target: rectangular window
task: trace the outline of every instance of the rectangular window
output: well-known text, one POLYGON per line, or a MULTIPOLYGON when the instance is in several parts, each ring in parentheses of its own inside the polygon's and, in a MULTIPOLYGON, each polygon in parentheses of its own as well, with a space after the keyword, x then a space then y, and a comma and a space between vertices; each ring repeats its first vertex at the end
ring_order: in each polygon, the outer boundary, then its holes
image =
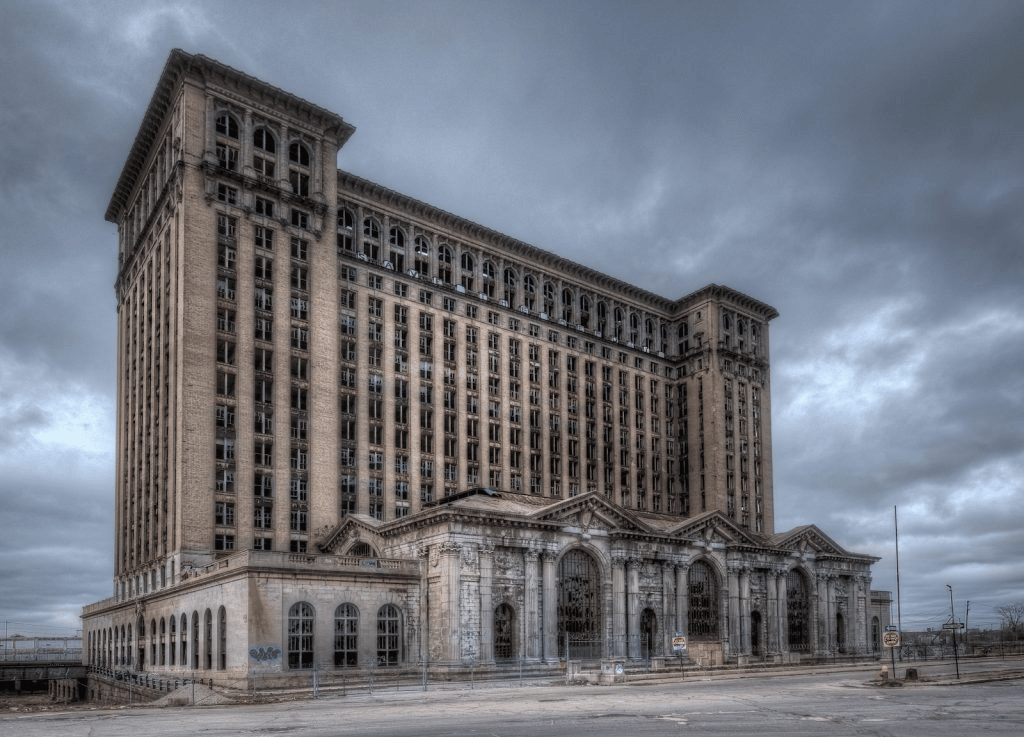
POLYGON ((308 229, 309 225, 309 216, 307 212, 292 207, 291 212, 291 224, 296 227, 302 229, 308 229))
POLYGON ((254 207, 256 215, 263 215, 267 217, 273 217, 274 213, 274 203, 270 200, 256 196, 255 198, 254 207))
POLYGON ((262 226, 254 226, 254 246, 268 250, 272 250, 273 246, 273 230, 262 226))

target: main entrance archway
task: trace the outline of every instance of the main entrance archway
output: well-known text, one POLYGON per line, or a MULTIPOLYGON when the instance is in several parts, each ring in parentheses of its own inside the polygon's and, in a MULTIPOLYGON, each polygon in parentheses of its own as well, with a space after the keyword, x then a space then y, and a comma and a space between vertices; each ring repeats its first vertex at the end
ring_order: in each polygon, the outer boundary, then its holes
POLYGON ((603 643, 601 621, 601 578, 599 565, 589 554, 581 550, 575 549, 566 553, 559 562, 558 573, 558 602, 557 606, 558 636, 558 650, 560 658, 589 659, 603 657, 603 643), (565 651, 568 638, 569 652, 565 651))

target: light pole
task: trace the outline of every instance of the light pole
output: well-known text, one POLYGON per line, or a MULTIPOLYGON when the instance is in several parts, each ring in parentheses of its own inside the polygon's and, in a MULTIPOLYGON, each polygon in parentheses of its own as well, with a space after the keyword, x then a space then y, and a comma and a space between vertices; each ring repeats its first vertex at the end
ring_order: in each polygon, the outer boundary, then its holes
POLYGON ((946 585, 950 592, 951 608, 951 621, 953 637, 954 653, 956 668, 957 679, 960 679, 958 659, 958 652, 956 636, 956 627, 955 612, 953 606, 953 595, 951 585, 946 585))

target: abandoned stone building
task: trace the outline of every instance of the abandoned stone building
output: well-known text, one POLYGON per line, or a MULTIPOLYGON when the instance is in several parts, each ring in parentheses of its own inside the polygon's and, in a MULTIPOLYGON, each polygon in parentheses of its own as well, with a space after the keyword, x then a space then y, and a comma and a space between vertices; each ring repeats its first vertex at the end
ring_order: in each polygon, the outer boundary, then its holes
POLYGON ((568 659, 638 659, 671 654, 673 635, 687 636, 689 659, 719 663, 766 655, 781 659, 872 651, 887 620, 872 604, 871 556, 848 552, 811 524, 780 533, 774 529, 769 344, 770 305, 714 283, 680 298, 664 298, 336 168, 339 151, 355 130, 342 117, 206 57, 175 51, 169 57, 107 208, 106 219, 118 227, 115 566, 112 596, 83 612, 86 662, 98 667, 207 677, 227 684, 259 674, 286 682, 310 671, 369 667, 494 668, 521 660, 543 669, 568 659))

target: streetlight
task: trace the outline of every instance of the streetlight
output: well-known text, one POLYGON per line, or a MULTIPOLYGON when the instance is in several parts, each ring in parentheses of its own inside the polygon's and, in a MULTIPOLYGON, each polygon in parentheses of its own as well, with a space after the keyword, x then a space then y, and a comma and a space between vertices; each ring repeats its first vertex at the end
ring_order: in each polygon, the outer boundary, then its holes
POLYGON ((953 606, 953 594, 951 585, 946 585, 950 593, 951 607, 951 627, 953 635, 954 654, 956 666, 957 679, 960 680, 956 634, 957 624, 955 618, 955 612, 953 606))

